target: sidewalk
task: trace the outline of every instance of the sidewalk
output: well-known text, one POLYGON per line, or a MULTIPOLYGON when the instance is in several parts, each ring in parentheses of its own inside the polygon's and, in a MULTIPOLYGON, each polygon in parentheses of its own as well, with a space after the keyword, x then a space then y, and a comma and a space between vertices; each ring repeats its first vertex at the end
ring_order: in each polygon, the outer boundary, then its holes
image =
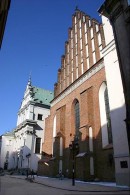
MULTIPOLYGON (((60 180, 57 178, 51 178, 47 177, 35 176, 35 179, 32 181, 35 183, 37 183, 45 186, 54 188, 59 189, 70 191, 83 192, 114 192, 118 194, 118 192, 122 192, 122 194, 124 194, 123 192, 129 192, 126 194, 130 194, 130 188, 129 188, 125 186, 116 186, 116 184, 115 183, 99 182, 84 182, 75 180, 75 186, 72 186, 72 180, 67 178, 62 179, 64 180, 60 180)), ((11 175, 10 177, 20 179, 26 179, 26 176, 15 175, 11 175)))

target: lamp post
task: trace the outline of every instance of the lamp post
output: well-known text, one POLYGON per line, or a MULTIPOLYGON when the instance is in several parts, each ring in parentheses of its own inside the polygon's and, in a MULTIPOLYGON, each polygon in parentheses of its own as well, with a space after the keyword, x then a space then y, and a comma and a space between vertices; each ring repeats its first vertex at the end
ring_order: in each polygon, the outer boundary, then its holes
POLYGON ((75 183, 75 155, 79 148, 78 139, 77 135, 76 137, 75 135, 74 139, 69 146, 69 147, 72 152, 72 184, 74 187, 75 183))

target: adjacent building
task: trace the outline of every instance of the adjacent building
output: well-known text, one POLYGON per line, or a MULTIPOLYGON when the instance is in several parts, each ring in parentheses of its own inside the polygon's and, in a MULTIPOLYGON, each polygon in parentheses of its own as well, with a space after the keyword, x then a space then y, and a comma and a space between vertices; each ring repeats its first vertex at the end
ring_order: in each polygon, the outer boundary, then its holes
POLYGON ((3 37, 5 29, 5 27, 7 19, 8 13, 10 6, 10 4, 11 0, 0 0, 0 47, 1 49, 3 37))
POLYGON ((42 151, 42 143, 44 143, 44 137, 43 137, 45 129, 45 119, 50 113, 50 102, 53 98, 53 92, 36 87, 31 85, 31 80, 29 80, 24 95, 18 114, 17 124, 16 128, 9 132, 3 135, 2 134, 1 155, 1 167, 7 169, 23 169, 27 168, 32 169, 37 172, 37 162, 41 159, 42 151))
POLYGON ((103 51, 104 59, 106 66, 106 74, 107 80, 111 93, 112 113, 112 118, 114 119, 113 124, 113 136, 115 140, 114 142, 114 153, 116 172, 116 178, 117 184, 122 184, 130 186, 130 35, 129 37, 130 31, 130 0, 106 0, 99 10, 99 12, 102 16, 102 20, 106 27, 104 32, 106 37, 107 42, 107 46, 103 51), (115 70, 118 68, 120 72, 123 88, 122 94, 124 94, 125 102, 120 100, 123 98, 121 94, 114 98, 116 95, 117 89, 114 94, 113 88, 116 84, 118 91, 121 90, 120 86, 120 81, 118 82, 117 76, 115 70), (117 57, 113 56, 112 49, 117 53, 119 64, 119 69, 117 64, 117 57), (120 117, 122 114, 124 120, 116 121, 116 116, 120 117), (125 131, 124 125, 127 127, 125 131), (115 37, 111 37, 112 34, 115 37), (115 77, 116 74, 116 79, 115 77))

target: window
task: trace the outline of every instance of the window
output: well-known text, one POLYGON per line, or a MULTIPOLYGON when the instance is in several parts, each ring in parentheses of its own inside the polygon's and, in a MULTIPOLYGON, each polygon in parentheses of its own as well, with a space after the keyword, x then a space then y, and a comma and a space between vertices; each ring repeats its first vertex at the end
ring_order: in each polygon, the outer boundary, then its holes
POLYGON ((92 39, 92 51, 95 51, 95 48, 94 39, 92 39))
POLYGON ((94 51, 93 53, 93 64, 97 63, 96 62, 96 55, 94 51))
POLYGON ((76 101, 75 106, 74 110, 75 108, 75 128, 76 136, 79 132, 80 122, 80 116, 79 107, 79 103, 80 102, 76 101))
POLYGON ((41 142, 41 138, 36 138, 35 151, 35 153, 40 153, 41 142))
POLYGON ((108 92, 106 87, 104 94, 105 107, 106 115, 107 123, 108 137, 108 142, 111 143, 112 143, 112 135, 111 124, 110 111, 109 105, 108 92))
POLYGON ((130 5, 130 0, 128 0, 128 5, 130 5))
POLYGON ((112 143, 112 135, 111 120, 110 115, 109 100, 107 88, 107 86, 105 82, 103 82, 100 88, 99 92, 99 96, 100 112, 101 125, 102 141, 102 145, 104 149, 107 145, 112 143))
POLYGON ((93 28, 91 28, 90 32, 91 36, 91 40, 93 37, 93 28))
POLYGON ((96 23, 96 32, 100 31, 99 30, 99 27, 96 23))
POLYGON ((40 120, 42 120, 42 116, 44 116, 42 114, 38 114, 38 115, 37 119, 40 120))

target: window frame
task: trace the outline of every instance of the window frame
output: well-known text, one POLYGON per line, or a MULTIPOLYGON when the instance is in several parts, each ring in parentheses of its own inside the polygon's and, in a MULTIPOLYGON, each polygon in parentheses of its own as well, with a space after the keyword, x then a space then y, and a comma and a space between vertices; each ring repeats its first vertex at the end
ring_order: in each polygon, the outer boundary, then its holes
POLYGON ((37 116, 37 120, 38 120, 42 121, 43 119, 43 115, 42 114, 38 114, 37 116))
POLYGON ((37 139, 36 137, 35 144, 35 152, 36 154, 40 154, 41 150, 41 138, 39 136, 37 139))

